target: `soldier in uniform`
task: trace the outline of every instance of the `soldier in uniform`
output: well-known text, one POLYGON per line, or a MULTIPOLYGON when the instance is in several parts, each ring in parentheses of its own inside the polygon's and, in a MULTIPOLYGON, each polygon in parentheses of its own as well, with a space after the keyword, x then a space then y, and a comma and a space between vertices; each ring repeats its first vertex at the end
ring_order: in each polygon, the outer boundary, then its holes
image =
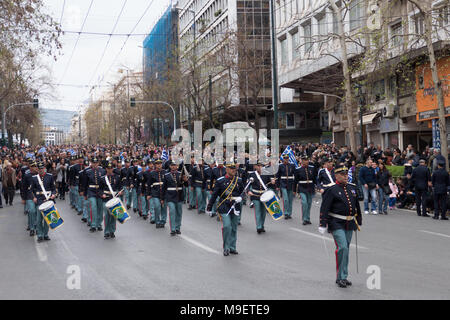
MULTIPOLYGON (((210 184, 210 195, 212 196, 216 181, 221 177, 225 176, 226 172, 226 168, 224 167, 222 163, 218 165, 216 161, 216 167, 212 168, 212 172, 210 184)), ((218 199, 217 200, 213 206, 213 211, 209 211, 217 213, 217 209, 218 199)), ((220 221, 220 217, 217 217, 217 221, 220 221)), ((211 217, 215 216, 211 214, 211 217)), ((209 198, 208 202, 211 199, 209 198)))
POLYGON ((135 213, 138 212, 139 208, 138 197, 138 193, 137 184, 139 183, 137 180, 137 175, 139 171, 140 163, 140 157, 133 160, 133 165, 131 166, 132 170, 132 175, 130 178, 130 187, 133 210, 135 213))
POLYGON ((292 219, 292 206, 293 200, 294 182, 294 178, 295 165, 290 163, 289 162, 289 155, 285 154, 283 157, 283 163, 280 164, 277 174, 277 180, 278 186, 281 190, 283 201, 283 206, 285 215, 285 219, 292 219))
MULTIPOLYGON (((44 193, 39 182, 38 177, 39 176, 44 188, 46 192, 51 192, 49 199, 53 200, 56 196, 56 190, 54 182, 54 178, 50 173, 46 173, 45 164, 42 162, 38 162, 38 175, 33 176, 31 187, 31 190, 33 194, 33 201, 36 205, 36 209, 42 204, 47 201, 44 193)), ((43 214, 37 214, 37 224, 36 228, 38 240, 36 241, 41 242, 45 240, 50 240, 48 234, 49 228, 42 215, 43 214)))
MULTIPOLYGON (((214 163, 212 163, 205 167, 204 174, 204 179, 205 177, 204 183, 205 187, 203 195, 206 204, 208 203, 212 193, 211 184, 212 175, 213 173, 214 163)), ((216 216, 216 205, 213 205, 211 215, 209 216, 213 217, 216 216)))
POLYGON ((205 187, 204 183, 205 179, 205 169, 203 163, 203 159, 199 159, 198 164, 194 165, 190 173, 191 177, 191 191, 193 191, 196 199, 197 199, 198 214, 205 213, 206 200, 203 196, 205 187))
POLYGON ((333 168, 333 160, 332 158, 328 158, 324 160, 324 164, 323 168, 319 170, 317 178, 317 187, 322 195, 326 189, 334 185, 336 180, 335 178, 335 174, 333 168))
POLYGON ((238 216, 241 211, 241 195, 244 190, 244 186, 241 179, 236 175, 237 168, 235 163, 229 162, 226 167, 226 175, 222 177, 219 177, 215 183, 213 193, 207 205, 207 211, 210 212, 216 200, 219 199, 217 208, 223 224, 222 228, 223 242, 223 252, 224 256, 228 256, 230 254, 238 254, 236 247, 237 236, 238 216), (231 208, 235 205, 234 209, 231 208))
POLYGON ((191 159, 191 163, 186 165, 186 167, 190 177, 188 183, 189 184, 188 191, 188 210, 192 210, 192 209, 196 208, 196 202, 194 186, 193 177, 192 177, 195 164, 194 156, 192 154, 191 159))
POLYGON ((87 177, 87 173, 90 169, 89 162, 88 160, 84 160, 83 166, 82 169, 79 173, 80 177, 79 182, 79 192, 82 203, 83 210, 83 214, 81 220, 83 222, 87 222, 89 218, 89 225, 91 224, 90 217, 90 205, 88 200, 87 199, 87 191, 84 189, 87 177))
POLYGON ((146 190, 145 186, 146 184, 144 175, 145 169, 146 168, 139 168, 135 180, 136 185, 135 186, 137 194, 139 207, 139 215, 143 217, 144 220, 147 220, 148 216, 148 209, 147 202, 145 194, 146 190))
POLYGON ((259 160, 253 167, 254 171, 250 174, 249 179, 253 177, 253 181, 250 185, 250 188, 248 194, 253 205, 255 213, 255 217, 257 232, 259 234, 265 232, 264 225, 266 214, 266 209, 264 205, 260 200, 261 195, 265 192, 265 189, 258 178, 255 172, 257 172, 263 182, 267 186, 271 180, 271 176, 267 175, 262 175, 261 169, 263 165, 259 160))
POLYGON ((26 229, 30 231, 30 236, 34 236, 36 231, 37 219, 37 209, 35 204, 33 201, 34 196, 31 189, 32 186, 33 176, 38 173, 37 166, 36 162, 31 162, 29 170, 26 171, 22 179, 21 190, 21 194, 22 198, 25 203, 25 209, 28 214, 28 229, 26 229))
POLYGON ((120 196, 123 192, 122 189, 120 176, 114 172, 114 167, 110 161, 106 166, 106 174, 100 180, 100 189, 101 197, 103 201, 104 222, 105 224, 104 235, 104 239, 115 238, 116 224, 116 220, 108 211, 105 204, 115 196, 111 192, 106 181, 107 178, 112 190, 116 193, 119 191, 121 192, 116 195, 120 196))
POLYGON ((133 172, 133 168, 130 167, 130 161, 129 159, 125 159, 125 166, 121 171, 121 177, 122 185, 125 189, 124 192, 124 196, 127 210, 128 209, 130 209, 132 200, 131 197, 132 196, 130 188, 130 179, 132 178, 133 172))
POLYGON ((166 206, 164 205, 163 182, 164 176, 166 172, 162 168, 162 160, 159 159, 155 161, 155 170, 151 171, 149 175, 149 179, 147 181, 147 198, 154 210, 155 216, 156 228, 164 228, 166 222, 167 216, 166 206))
POLYGON ((151 214, 150 215, 150 223, 155 225, 156 221, 156 217, 154 207, 152 202, 148 200, 147 199, 148 182, 149 182, 151 172, 154 170, 154 166, 153 162, 150 157, 149 159, 148 157, 147 163, 147 167, 146 167, 144 172, 143 173, 143 180, 144 180, 142 188, 143 188, 142 193, 145 198, 148 210, 147 215, 151 214))
POLYGON ((92 214, 91 221, 90 232, 103 231, 101 226, 103 218, 103 205, 100 190, 100 178, 105 174, 103 168, 99 167, 99 160, 95 156, 92 160, 92 166, 91 170, 87 171, 85 185, 83 189, 87 191, 87 197, 90 204, 92 214))
POLYGON ((339 287, 344 288, 353 284, 347 280, 348 273, 349 249, 352 237, 352 232, 357 230, 362 224, 362 218, 360 206, 357 196, 355 185, 348 185, 348 168, 342 165, 338 165, 335 170, 336 178, 336 184, 328 188, 324 191, 322 204, 320 210, 320 220, 319 233, 324 234, 328 226, 328 232, 331 232, 336 244, 336 271, 337 277, 336 282, 339 287))
POLYGON ((170 233, 172 237, 177 234, 181 234, 180 227, 181 229, 182 212, 183 194, 183 190, 182 185, 187 184, 188 178, 187 176, 182 176, 181 172, 177 171, 178 165, 174 162, 170 162, 170 172, 165 173, 163 181, 162 191, 164 196, 164 200, 169 211, 169 220, 171 232, 170 233))
POLYGON ((296 192, 300 194, 302 206, 302 215, 303 225, 311 224, 310 219, 310 213, 312 202, 312 198, 315 192, 316 179, 314 170, 314 166, 309 165, 309 160, 308 156, 304 155, 301 158, 302 166, 295 170, 295 178, 296 192))

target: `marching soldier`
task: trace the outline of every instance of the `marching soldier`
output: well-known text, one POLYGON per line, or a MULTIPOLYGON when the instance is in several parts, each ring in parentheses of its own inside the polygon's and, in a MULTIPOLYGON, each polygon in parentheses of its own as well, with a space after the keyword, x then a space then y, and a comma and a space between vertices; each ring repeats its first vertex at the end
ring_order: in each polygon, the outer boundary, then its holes
POLYGON ((143 181, 144 179, 142 194, 144 195, 147 205, 148 209, 147 216, 150 212, 150 222, 151 224, 155 224, 156 218, 155 212, 152 201, 147 200, 147 191, 149 187, 148 184, 150 177, 151 172, 154 170, 154 166, 153 161, 149 158, 147 161, 147 166, 143 174, 143 181))
POLYGON ((308 156, 304 155, 301 158, 302 166, 295 170, 295 179, 296 191, 300 194, 302 206, 302 215, 303 225, 311 224, 310 219, 310 213, 312 202, 312 197, 314 196, 316 183, 315 170, 314 166, 309 165, 309 160, 308 156))
POLYGON ((164 228, 166 222, 167 216, 166 206, 164 205, 163 182, 164 176, 166 172, 162 168, 162 160, 159 159, 154 162, 155 164, 155 170, 151 171, 149 175, 149 179, 147 181, 147 198, 153 208, 155 215, 156 228, 164 228))
MULTIPOLYGON (((38 177, 39 176, 44 188, 46 192, 51 192, 49 199, 54 200, 56 196, 56 190, 54 182, 54 177, 50 174, 46 172, 45 165, 43 162, 39 162, 38 167, 38 175, 33 176, 31 188, 34 197, 32 201, 36 204, 36 208, 37 208, 46 201, 46 196, 39 182, 38 177)), ((37 223, 36 227, 37 231, 38 242, 41 242, 45 240, 50 240, 50 237, 48 235, 49 228, 47 224, 40 212, 37 216, 37 223)))
POLYGON ((105 204, 115 196, 111 192, 106 181, 107 178, 112 190, 115 192, 121 191, 116 195, 120 195, 124 192, 120 189, 122 189, 120 176, 114 172, 114 167, 110 161, 106 166, 106 175, 100 178, 100 189, 101 197, 103 201, 104 223, 105 223, 104 236, 105 239, 115 238, 116 224, 116 220, 108 211, 105 204))
POLYGON ((172 237, 177 234, 181 234, 180 227, 181 229, 182 212, 183 194, 183 190, 182 185, 187 184, 188 178, 187 176, 182 176, 181 172, 177 171, 178 165, 174 162, 170 162, 170 171, 164 175, 163 186, 163 190, 164 200, 166 204, 169 211, 169 220, 171 232, 170 233, 172 237))
POLYGON ((191 157, 191 162, 190 164, 186 164, 186 168, 189 174, 190 178, 188 182, 189 185, 188 190, 188 210, 191 210, 195 208, 196 206, 196 200, 195 196, 193 180, 192 179, 193 169, 195 165, 195 162, 193 154, 191 157))
POLYGON ((136 180, 138 179, 137 175, 139 171, 140 163, 140 157, 137 158, 133 160, 133 165, 131 166, 132 170, 132 177, 130 177, 130 187, 133 210, 135 213, 139 211, 138 195, 137 184, 140 183, 136 180))
POLYGON ((283 201, 283 206, 285 215, 285 219, 292 219, 292 205, 293 199, 294 181, 294 177, 295 165, 290 163, 289 162, 289 155, 285 154, 283 157, 283 163, 280 164, 277 174, 277 178, 278 186, 281 190, 283 201))
MULTIPOLYGON (((226 169, 221 162, 219 165, 216 161, 216 165, 217 166, 212 169, 212 174, 210 184, 210 192, 211 196, 212 196, 216 181, 221 177, 225 176, 226 172, 226 169)), ((217 207, 218 201, 217 199, 213 206, 213 211, 209 211, 217 213, 217 207)), ((220 217, 217 217, 217 221, 220 221, 220 217)), ((211 214, 211 217, 215 216, 211 214)))
POLYGON ((336 178, 336 184, 328 188, 323 194, 323 199, 320 211, 320 220, 319 233, 324 234, 327 228, 334 238, 336 245, 336 263, 337 277, 336 282, 339 287, 344 288, 353 284, 347 280, 348 273, 349 249, 352 237, 352 232, 357 230, 362 224, 362 218, 360 206, 357 195, 355 186, 348 184, 348 168, 342 165, 338 165, 335 170, 336 178))
POLYGON ((100 190, 100 178, 105 174, 103 168, 99 167, 99 162, 98 158, 94 157, 91 164, 92 168, 86 172, 86 178, 85 185, 83 189, 87 191, 87 197, 91 207, 92 215, 90 228, 89 232, 103 231, 101 226, 103 218, 103 205, 100 190))
POLYGON ((130 161, 129 159, 125 159, 125 166, 121 171, 121 177, 122 185, 125 189, 124 192, 124 196, 127 210, 131 208, 132 197, 132 194, 130 188, 131 183, 131 179, 133 175, 133 169, 130 165, 130 161))
POLYGON ((334 185, 336 180, 335 175, 335 173, 333 169, 333 160, 332 158, 328 158, 326 159, 325 159, 323 168, 319 170, 317 178, 317 187, 322 195, 326 189, 334 185))
POLYGON ((79 192, 82 203, 83 209, 83 214, 81 220, 83 222, 88 222, 90 227, 91 222, 89 201, 87 199, 87 191, 84 189, 87 177, 87 173, 90 169, 89 162, 88 160, 84 160, 83 166, 81 171, 79 173, 80 177, 79 182, 79 192), (88 221, 89 218, 89 223, 88 221))
POLYGON ((203 196, 205 187, 205 174, 204 170, 203 159, 199 159, 198 164, 194 165, 190 173, 191 177, 191 191, 193 191, 194 196, 197 200, 198 214, 205 213, 206 201, 203 196))
POLYGON ((147 202, 145 194, 146 191, 145 184, 146 186, 144 174, 145 172, 145 168, 139 168, 136 177, 135 181, 136 185, 135 186, 137 194, 139 207, 139 215, 145 220, 147 220, 148 216, 148 209, 147 202))
MULTIPOLYGON (((204 173, 205 177, 205 187, 203 195, 206 204, 208 203, 211 197, 212 193, 211 185, 211 181, 213 173, 214 163, 212 163, 205 167, 204 173)), ((216 216, 216 205, 213 205, 211 214, 209 215, 212 217, 216 216)))
POLYGON ((261 182, 258 178, 255 172, 257 172, 263 182, 267 186, 271 180, 271 176, 267 175, 262 175, 261 169, 263 165, 259 160, 253 167, 254 171, 250 174, 249 178, 253 178, 253 182, 250 184, 250 188, 248 194, 253 205, 255 213, 255 217, 257 232, 259 234, 265 232, 264 225, 266 214, 266 209, 264 205, 260 200, 261 195, 265 192, 265 189, 261 182))
POLYGON ((238 177, 236 173, 237 169, 235 163, 227 163, 226 170, 226 175, 222 177, 219 177, 215 183, 213 193, 208 203, 207 211, 210 212, 217 198, 218 202, 217 209, 220 215, 223 224, 222 228, 223 240, 223 252, 224 256, 228 256, 230 254, 238 254, 236 247, 237 236, 238 216, 241 211, 241 202, 242 200, 241 195, 244 190, 242 179, 238 177), (234 204, 234 209, 232 208, 234 204))
POLYGON ((36 162, 31 162, 30 167, 25 173, 22 179, 21 190, 21 194, 22 198, 25 203, 25 209, 28 214, 28 228, 30 232, 30 236, 34 236, 36 232, 37 218, 37 209, 35 204, 33 201, 34 196, 31 189, 32 187, 33 176, 38 173, 37 166, 36 162))

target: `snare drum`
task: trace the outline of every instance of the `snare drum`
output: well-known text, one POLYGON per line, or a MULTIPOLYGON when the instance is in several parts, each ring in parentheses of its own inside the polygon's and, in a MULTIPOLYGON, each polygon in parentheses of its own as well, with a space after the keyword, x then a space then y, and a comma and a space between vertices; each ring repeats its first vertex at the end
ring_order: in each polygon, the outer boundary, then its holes
POLYGON ((282 218, 283 214, 280 204, 279 200, 276 195, 272 190, 267 190, 261 195, 260 200, 263 203, 267 210, 274 220, 278 220, 282 218))
POLYGON ((41 213, 44 219, 48 225, 50 229, 54 230, 61 226, 64 222, 62 218, 60 216, 57 210, 53 201, 46 201, 38 207, 38 209, 41 213))
POLYGON ((105 205, 111 215, 118 221, 122 224, 130 218, 123 204, 120 200, 119 198, 114 198, 110 200, 105 204, 105 205))

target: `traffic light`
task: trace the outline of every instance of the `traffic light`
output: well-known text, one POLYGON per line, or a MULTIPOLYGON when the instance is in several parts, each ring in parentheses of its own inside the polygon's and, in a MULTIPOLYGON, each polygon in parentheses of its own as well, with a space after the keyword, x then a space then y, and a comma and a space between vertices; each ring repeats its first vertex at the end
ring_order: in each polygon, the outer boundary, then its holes
POLYGON ((39 100, 37 99, 33 99, 33 107, 36 109, 40 108, 39 107, 39 100))
POLYGON ((136 98, 130 98, 130 105, 131 107, 135 107, 136 106, 135 99, 136 98))

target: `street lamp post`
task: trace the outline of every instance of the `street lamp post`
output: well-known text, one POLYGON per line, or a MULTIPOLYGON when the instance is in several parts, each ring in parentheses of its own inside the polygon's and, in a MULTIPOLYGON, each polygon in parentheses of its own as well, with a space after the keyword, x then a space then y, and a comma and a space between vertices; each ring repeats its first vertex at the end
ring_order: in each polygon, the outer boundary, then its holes
POLYGON ((270 0, 270 14, 271 36, 271 42, 272 76, 272 101, 274 113, 274 129, 278 129, 278 86, 277 73, 276 54, 275 27, 274 4, 274 0, 270 0))

